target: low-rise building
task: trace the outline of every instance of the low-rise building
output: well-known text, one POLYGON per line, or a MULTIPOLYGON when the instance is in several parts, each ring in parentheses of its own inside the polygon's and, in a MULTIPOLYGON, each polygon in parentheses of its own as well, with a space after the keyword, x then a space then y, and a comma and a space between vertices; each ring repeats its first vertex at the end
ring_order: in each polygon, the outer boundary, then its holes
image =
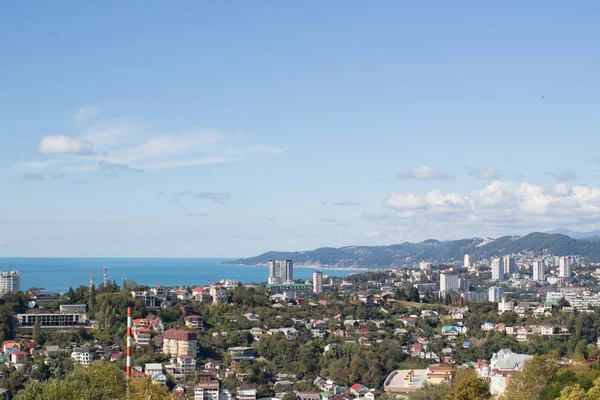
POLYGON ((97 358, 97 354, 95 350, 89 347, 77 347, 72 350, 71 357, 74 362, 83 365, 89 365, 93 360, 97 358))
POLYGON ((202 316, 194 315, 191 315, 184 317, 185 326, 192 328, 198 329, 202 329, 203 327, 203 318, 202 316))
POLYGON ((257 398, 257 391, 255 386, 253 385, 243 385, 237 388, 237 399, 240 400, 256 400, 257 398))
POLYGON ((218 380, 212 378, 212 375, 209 373, 199 373, 199 382, 194 388, 194 400, 220 400, 220 384, 218 380))

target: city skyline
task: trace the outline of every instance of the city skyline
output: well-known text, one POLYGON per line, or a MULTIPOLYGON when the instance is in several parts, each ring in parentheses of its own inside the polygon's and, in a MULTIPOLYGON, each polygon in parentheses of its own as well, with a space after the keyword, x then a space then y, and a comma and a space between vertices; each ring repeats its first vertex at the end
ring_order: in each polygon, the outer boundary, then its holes
POLYGON ((586 7, 567 10, 560 4, 519 5, 519 20, 510 4, 408 5, 386 2, 381 8, 343 2, 270 5, 266 8, 243 5, 181 3, 179 8, 150 4, 143 7, 109 2, 91 5, 40 5, 34 9, 16 3, 5 5, 0 38, 7 60, 0 103, 0 208, 0 257, 248 257, 272 250, 291 251, 350 245, 386 245, 408 241, 498 236, 566 228, 582 231, 600 229, 600 145, 597 86, 600 56, 591 51, 598 28, 594 15, 600 6, 590 1, 586 7))

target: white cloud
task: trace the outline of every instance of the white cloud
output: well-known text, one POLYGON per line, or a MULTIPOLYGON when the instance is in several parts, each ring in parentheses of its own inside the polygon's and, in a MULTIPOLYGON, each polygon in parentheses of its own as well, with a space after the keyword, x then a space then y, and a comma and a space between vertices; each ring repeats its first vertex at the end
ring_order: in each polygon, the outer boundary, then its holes
POLYGON ((100 112, 98 107, 94 106, 85 106, 83 107, 79 107, 74 115, 73 120, 76 124, 84 124, 94 120, 97 118, 100 112))
POLYGON ((50 159, 52 160, 42 161, 19 162, 13 165, 12 168, 17 169, 43 170, 52 165, 60 162, 60 160, 54 159, 50 159))
POLYGON ((451 180, 455 177, 451 174, 445 173, 430 167, 426 166, 423 166, 413 169, 407 173, 397 173, 397 179, 404 179, 429 180, 451 180))
POLYGON ((46 155, 55 154, 55 155, 60 154, 88 155, 93 153, 93 143, 88 141, 83 141, 62 135, 50 135, 44 137, 41 141, 38 148, 39 152, 46 155))
POLYGON ((379 231, 367 231, 364 233, 366 237, 375 237, 379 236, 381 232, 379 231))
POLYGON ((503 172, 495 167, 489 167, 480 169, 473 168, 469 168, 469 174, 477 179, 482 180, 495 180, 499 179, 503 176, 503 172))
POLYGON ((589 223, 595 219, 600 212, 600 188, 592 188, 582 185, 569 187, 565 184, 556 185, 547 191, 541 186, 524 182, 519 183, 513 182, 494 181, 483 188, 464 195, 456 193, 444 193, 439 190, 433 190, 424 194, 414 193, 391 193, 384 201, 384 205, 395 213, 380 215, 364 214, 363 219, 379 222, 388 221, 396 222, 403 218, 412 218, 437 223, 450 222, 454 224, 476 223, 487 224, 513 224, 517 226, 549 226, 553 224, 578 224, 589 223))
POLYGON ((552 177, 553 178, 557 181, 563 183, 569 181, 574 181, 578 179, 577 173, 571 169, 569 168, 564 168, 566 169, 551 171, 546 171, 547 175, 552 177))

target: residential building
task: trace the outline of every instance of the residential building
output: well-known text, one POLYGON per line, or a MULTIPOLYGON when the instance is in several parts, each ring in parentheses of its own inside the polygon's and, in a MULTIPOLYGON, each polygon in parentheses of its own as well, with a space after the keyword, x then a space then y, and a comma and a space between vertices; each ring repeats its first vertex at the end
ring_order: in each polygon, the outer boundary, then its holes
POLYGON ((87 322, 86 309, 86 304, 82 305, 61 305, 59 312, 43 312, 39 309, 28 309, 25 313, 16 315, 19 327, 24 328, 32 328, 37 320, 38 320, 42 328, 69 327, 78 327, 85 326, 87 322))
POLYGON ((188 355, 183 354, 175 358, 171 358, 170 363, 165 365, 165 368, 168 374, 170 374, 177 378, 180 378, 186 375, 193 374, 196 372, 196 359, 188 355))
POLYGON ((152 291, 132 291, 131 294, 134 299, 142 299, 145 307, 152 308, 156 307, 156 297, 152 291))
POLYGON ((504 295, 504 289, 501 287, 497 286, 493 286, 488 289, 488 300, 491 302, 500 302, 504 295))
POLYGON ((313 290, 312 284, 268 284, 267 289, 270 295, 277 294, 283 294, 286 299, 291 299, 304 298, 308 297, 312 294, 313 290))
POLYGON ((503 298, 498 304, 498 312, 501 313, 507 312, 514 311, 515 305, 514 307, 514 302, 510 301, 507 302, 506 299, 503 298))
POLYGON ((212 377, 211 373, 204 373, 200 372, 199 375, 199 382, 194 388, 194 400, 220 400, 220 382, 212 377))
POLYGON ((208 302, 212 301, 212 297, 209 292, 208 290, 207 290, 203 287, 197 287, 192 289, 192 294, 194 301, 201 302, 208 302))
POLYGON ((504 280, 504 264, 503 259, 499 258, 496 258, 492 260, 491 266, 492 280, 496 281, 500 281, 504 280))
POLYGON ((510 255, 504 255, 503 260, 504 274, 509 275, 518 272, 518 268, 516 264, 515 259, 510 255))
POLYGON ((257 398, 257 391, 255 386, 253 385, 243 385, 237 388, 237 399, 240 400, 256 400, 257 398))
POLYGON ((445 294, 459 291, 459 281, 458 274, 444 272, 440 274, 440 293, 445 294))
POLYGON ((565 257, 560 257, 559 262, 559 272, 558 276, 561 278, 570 278, 571 275, 572 259, 570 256, 563 256, 565 257))
POLYGON ((459 291, 464 292, 469 292, 469 282, 468 278, 464 277, 460 277, 458 280, 459 291))
POLYGON ((187 330, 169 329, 163 333, 163 353, 169 354, 173 356, 183 355, 187 355, 193 358, 197 357, 197 338, 196 333, 187 330))
POLYGON ((228 301, 227 290, 222 284, 218 283, 211 286, 210 291, 210 295, 212 298, 212 302, 215 303, 227 303, 228 301))
POLYGON ((270 260, 269 263, 269 273, 268 284, 276 284, 293 283, 293 264, 292 260, 270 260))
POLYGON ((79 348, 74 348, 71 354, 71 358, 72 358, 74 362, 83 365, 89 365, 96 357, 96 350, 89 347, 77 347, 79 348))
POLYGON ((2 351, 5 354, 9 354, 14 352, 21 351, 21 345, 17 342, 13 340, 7 340, 3 342, 3 346, 2 351))
POLYGON ((421 261, 419 264, 419 269, 424 271, 427 270, 431 269, 432 263, 430 262, 421 261))
POLYGON ((447 383, 451 381, 452 373, 452 367, 448 366, 441 366, 431 366, 426 369, 418 370, 419 369, 399 370, 393 371, 386 379, 384 382, 384 390, 387 392, 391 392, 400 395, 406 395, 419 389, 426 383, 433 384, 447 383))
POLYGON ((490 361, 490 366, 491 370, 498 373, 509 374, 515 371, 522 369, 526 361, 532 358, 532 356, 523 354, 518 354, 514 353, 509 349, 503 349, 495 353, 494 352, 490 361))
POLYGON ((191 315, 184 317, 185 326, 188 327, 192 328, 201 329, 203 328, 203 318, 202 316, 194 315, 191 315))
POLYGON ((489 300, 488 295, 488 293, 484 292, 465 292, 461 294, 461 299, 462 297, 465 301, 484 302, 485 302, 489 300))
POLYGON ((149 328, 140 328, 133 331, 134 340, 137 345, 142 346, 149 345, 151 340, 151 332, 149 328))
POLYGON ((545 272, 546 268, 545 263, 543 260, 537 260, 533 262, 532 269, 533 275, 532 279, 535 281, 539 282, 543 282, 546 280, 546 276, 545 272))
POLYGON ((322 293, 323 291, 323 275, 322 271, 317 271, 313 272, 313 293, 318 295, 322 293))
POLYGON ((469 254, 465 254, 464 257, 464 262, 463 267, 468 269, 469 268, 470 268, 472 262, 471 260, 471 256, 469 254))
POLYGON ((0 272, 0 298, 4 296, 5 294, 18 292, 20 289, 20 276, 18 271, 14 270, 8 272, 4 271, 0 272))

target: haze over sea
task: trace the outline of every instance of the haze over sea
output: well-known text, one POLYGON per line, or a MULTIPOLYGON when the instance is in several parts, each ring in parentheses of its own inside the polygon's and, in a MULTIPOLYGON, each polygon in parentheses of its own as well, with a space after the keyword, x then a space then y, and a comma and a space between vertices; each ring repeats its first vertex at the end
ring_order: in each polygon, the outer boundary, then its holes
MULTIPOLYGON (((121 286, 123 277, 143 285, 153 286, 159 284, 167 286, 191 286, 207 284, 210 276, 210 282, 217 282, 223 279, 231 279, 245 283, 252 282, 267 282, 269 268, 238 265, 222 265, 223 261, 235 259, 220 259, 208 258, 196 259, 174 258, 19 258, 0 258, 0 271, 18 270, 21 278, 21 290, 26 290, 31 287, 40 287, 53 292, 67 292, 70 286, 76 288, 81 285, 89 285, 90 273, 94 273, 94 282, 97 286, 103 282, 103 266, 108 267, 108 280, 115 281, 121 286)), ((311 279, 314 269, 294 267, 294 279, 311 279)), ((349 275, 352 271, 323 269, 323 275, 340 276, 349 275)))

